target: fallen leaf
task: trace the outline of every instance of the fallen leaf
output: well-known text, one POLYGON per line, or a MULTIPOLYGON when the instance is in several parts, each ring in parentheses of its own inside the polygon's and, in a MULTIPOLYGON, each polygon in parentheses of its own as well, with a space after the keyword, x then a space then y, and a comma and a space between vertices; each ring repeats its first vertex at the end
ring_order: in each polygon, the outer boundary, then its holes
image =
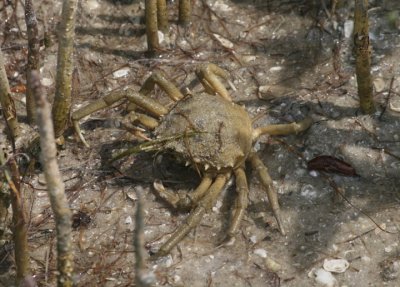
POLYGON ((353 167, 349 164, 344 161, 332 156, 325 155, 321 155, 316 157, 309 161, 308 160, 307 166, 308 170, 324 171, 327 172, 336 173, 347 176, 358 176, 358 175, 353 167))

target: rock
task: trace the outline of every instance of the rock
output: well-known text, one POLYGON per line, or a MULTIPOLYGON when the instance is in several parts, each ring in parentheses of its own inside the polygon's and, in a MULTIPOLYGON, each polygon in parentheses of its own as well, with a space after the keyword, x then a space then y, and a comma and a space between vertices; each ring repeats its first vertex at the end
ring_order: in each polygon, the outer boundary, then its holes
POLYGON ((337 287, 339 286, 338 282, 334 276, 329 272, 321 268, 314 271, 315 279, 315 280, 320 286, 329 287, 337 287))

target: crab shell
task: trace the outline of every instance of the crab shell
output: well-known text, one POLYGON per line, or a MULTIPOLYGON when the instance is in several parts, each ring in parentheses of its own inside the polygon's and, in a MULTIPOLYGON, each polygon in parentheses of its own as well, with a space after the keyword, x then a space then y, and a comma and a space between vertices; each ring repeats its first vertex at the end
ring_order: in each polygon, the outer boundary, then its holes
POLYGON ((167 143, 164 148, 178 155, 178 157, 190 163, 194 164, 197 169, 204 171, 218 171, 231 170, 243 164, 251 150, 252 146, 252 123, 248 114, 244 108, 221 97, 207 94, 200 94, 196 95, 189 95, 176 103, 176 104, 163 119, 160 125, 156 128, 155 133, 158 138, 169 137, 180 135, 184 135, 167 143))

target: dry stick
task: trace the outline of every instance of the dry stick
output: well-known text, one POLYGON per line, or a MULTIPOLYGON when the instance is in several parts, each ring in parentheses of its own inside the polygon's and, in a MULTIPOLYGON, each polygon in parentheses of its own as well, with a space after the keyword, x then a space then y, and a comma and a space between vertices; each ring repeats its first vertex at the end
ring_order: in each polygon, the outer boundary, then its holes
MULTIPOLYGON (((24 207, 24 198, 21 191, 19 170, 15 158, 10 158, 7 164, 9 168, 4 170, 4 174, 7 182, 10 188, 10 196, 13 214, 12 219, 13 224, 12 228, 13 236, 16 271, 16 285, 19 286, 22 281, 29 276, 30 269, 28 245, 27 234, 27 228, 26 211, 24 207)), ((0 164, 2 165, 6 163, 3 153, 0 151, 0 164)))
MULTIPOLYGON (((38 33, 38 25, 33 5, 31 0, 25 0, 25 20, 27 28, 28 42, 28 59, 26 75, 27 79, 27 83, 31 82, 29 78, 31 71, 39 69, 39 53, 40 45, 38 33)), ((34 101, 32 93, 32 88, 27 84, 26 97, 26 107, 28 123, 31 125, 33 125, 35 121, 35 108, 34 101)))
POLYGON ((370 114, 374 113, 375 109, 373 98, 373 90, 372 79, 370 71, 371 61, 371 50, 369 42, 368 27, 368 17, 367 13, 368 5, 368 0, 355 0, 355 12, 354 16, 355 20, 354 25, 354 40, 356 59, 356 72, 358 88, 358 94, 360 101, 360 106, 363 113, 370 114))
POLYGON ((2 109, 3 116, 5 120, 10 133, 10 135, 13 141, 18 136, 20 132, 18 122, 16 115, 16 111, 13 99, 11 97, 11 93, 7 76, 5 68, 3 54, 0 48, 0 101, 2 109))
POLYGON ((157 19, 158 29, 161 31, 165 33, 168 31, 168 14, 166 0, 157 0, 157 19))
POLYGON ((396 77, 392 76, 389 87, 389 90, 388 95, 385 101, 385 104, 379 116, 379 120, 381 120, 387 108, 387 107, 389 104, 391 97, 393 89, 393 86, 395 78, 396 77))
POLYGON ((62 135, 67 126, 69 118, 69 114, 71 106, 71 87, 73 68, 73 44, 75 32, 75 17, 77 6, 77 0, 63 0, 62 17, 60 25, 59 36, 58 58, 57 63, 56 90, 53 109, 53 116, 55 136, 58 138, 62 135))
POLYGON ((40 83, 40 78, 38 72, 32 71, 30 78, 33 81, 29 84, 32 86, 37 110, 37 124, 39 128, 41 152, 41 160, 44 170, 47 186, 47 191, 50 201, 56 224, 57 236, 57 251, 58 257, 57 261, 58 277, 57 281, 58 285, 68 287, 73 285, 72 277, 73 267, 72 238, 71 231, 72 227, 71 213, 66 196, 64 192, 64 184, 58 166, 56 158, 57 153, 54 135, 53 125, 51 119, 50 105, 47 100, 44 90, 40 83))
POLYGON ((144 229, 143 200, 142 189, 141 188, 137 193, 136 209, 137 208, 135 219, 134 245, 135 251, 135 283, 137 287, 144 287, 151 286, 149 280, 146 280, 145 267, 145 255, 146 253, 144 249, 145 242, 144 241, 144 229))
POLYGON ((153 56, 154 56, 156 52, 159 48, 158 29, 157 14, 157 0, 146 0, 145 3, 145 9, 146 27, 147 43, 148 47, 148 51, 152 57, 153 56))
POLYGON ((179 17, 178 21, 180 25, 185 26, 189 24, 190 24, 191 18, 191 1, 189 0, 179 0, 179 17))

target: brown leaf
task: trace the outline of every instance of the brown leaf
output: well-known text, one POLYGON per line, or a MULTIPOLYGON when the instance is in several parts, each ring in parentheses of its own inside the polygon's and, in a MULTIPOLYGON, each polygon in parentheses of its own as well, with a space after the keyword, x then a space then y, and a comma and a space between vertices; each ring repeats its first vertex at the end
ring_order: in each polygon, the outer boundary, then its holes
POLYGON ((336 173, 347 176, 358 176, 358 175, 353 167, 349 164, 335 157, 326 155, 322 155, 316 157, 308 162, 307 165, 308 170, 312 170, 323 171, 327 172, 336 173))
POLYGON ((16 86, 12 87, 11 87, 10 91, 13 93, 25 93, 26 91, 26 86, 23 84, 19 85, 16 86))

